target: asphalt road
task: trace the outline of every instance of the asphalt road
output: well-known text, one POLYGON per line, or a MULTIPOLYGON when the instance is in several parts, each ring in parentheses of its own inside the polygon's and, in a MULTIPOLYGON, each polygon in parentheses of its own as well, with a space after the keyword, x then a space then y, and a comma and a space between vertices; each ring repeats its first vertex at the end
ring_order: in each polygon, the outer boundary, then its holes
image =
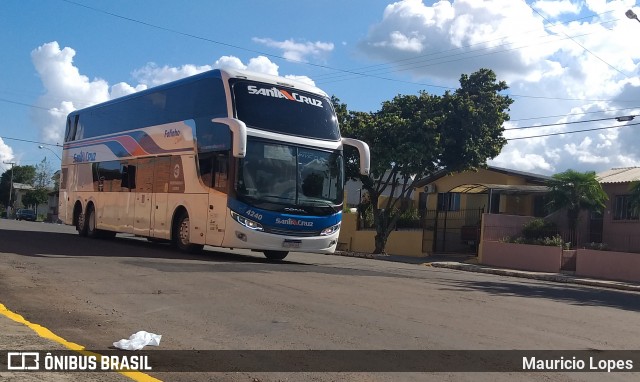
MULTIPOLYGON (((457 350, 519 349, 560 350, 637 350, 640 333, 640 294, 636 293, 543 282, 375 260, 326 255, 293 253, 282 263, 269 262, 260 254, 247 251, 206 249, 201 255, 185 255, 165 246, 130 237, 102 240, 80 238, 71 227, 51 224, 0 220, 0 304, 68 340, 94 350, 107 350, 117 341, 141 330, 163 335, 160 349, 183 350, 457 350)), ((453 381, 556 381, 637 380, 639 374, 557 373, 267 373, 242 371, 231 373, 149 373, 162 380, 299 381, 398 381, 448 380, 453 381)))

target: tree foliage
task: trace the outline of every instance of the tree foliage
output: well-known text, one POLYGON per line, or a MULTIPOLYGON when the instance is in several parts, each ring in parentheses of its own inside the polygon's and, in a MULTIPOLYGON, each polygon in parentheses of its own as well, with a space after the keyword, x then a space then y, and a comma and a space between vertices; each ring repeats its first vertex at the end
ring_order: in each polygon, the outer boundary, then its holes
POLYGON ((34 206, 34 210, 37 211, 37 207, 41 204, 48 202, 48 189, 41 187, 37 187, 33 190, 30 190, 26 192, 22 199, 22 203, 25 207, 34 206))
POLYGON ((348 111, 346 105, 340 103, 337 98, 333 98, 343 135, 368 142, 371 150, 371 176, 360 176, 357 171, 357 152, 345 148, 347 178, 359 179, 370 196, 376 229, 376 240, 375 253, 383 253, 388 236, 393 231, 400 216, 409 208, 413 189, 418 181, 438 171, 456 172, 485 166, 487 159, 497 156, 506 142, 503 136, 503 123, 509 119, 508 111, 513 99, 498 93, 508 88, 505 82, 496 80, 494 72, 488 69, 482 69, 470 75, 461 75, 459 88, 453 92, 448 91, 442 95, 433 95, 423 91, 416 95, 400 95, 383 103, 379 111, 372 113, 348 111), (378 204, 383 193, 396 196, 386 200, 382 206, 378 204))
POLYGON ((551 211, 566 209, 569 227, 574 233, 579 220, 579 215, 582 210, 586 210, 593 211, 605 207, 605 203, 608 198, 601 185, 598 180, 595 172, 579 172, 569 169, 567 171, 553 175, 551 180, 547 181, 547 186, 551 189, 547 195, 547 205, 551 211))
MULTIPOLYGON (((30 185, 34 184, 36 173, 36 168, 33 166, 13 166, 13 183, 22 183, 30 185)), ((9 193, 11 182, 11 169, 7 169, 0 177, 0 204, 7 204, 9 199, 9 193)), ((16 199, 12 197, 12 202, 16 199)))

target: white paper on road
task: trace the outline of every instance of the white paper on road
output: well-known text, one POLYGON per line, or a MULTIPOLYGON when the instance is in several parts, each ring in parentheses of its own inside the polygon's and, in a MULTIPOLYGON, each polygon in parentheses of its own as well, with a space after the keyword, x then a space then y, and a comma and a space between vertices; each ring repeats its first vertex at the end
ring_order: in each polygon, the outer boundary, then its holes
POLYGON ((157 334, 151 333, 144 331, 138 331, 138 332, 130 336, 129 339, 122 339, 119 341, 113 343, 114 347, 124 350, 139 350, 143 348, 148 345, 151 346, 159 346, 160 342, 162 336, 157 334))

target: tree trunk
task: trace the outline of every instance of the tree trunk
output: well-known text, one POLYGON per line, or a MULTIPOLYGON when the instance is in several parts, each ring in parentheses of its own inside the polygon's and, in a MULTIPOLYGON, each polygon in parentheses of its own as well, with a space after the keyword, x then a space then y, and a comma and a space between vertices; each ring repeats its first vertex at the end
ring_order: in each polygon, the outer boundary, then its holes
POLYGON ((375 248, 373 253, 376 254, 385 254, 385 249, 387 241, 387 237, 382 233, 377 233, 375 237, 375 248))

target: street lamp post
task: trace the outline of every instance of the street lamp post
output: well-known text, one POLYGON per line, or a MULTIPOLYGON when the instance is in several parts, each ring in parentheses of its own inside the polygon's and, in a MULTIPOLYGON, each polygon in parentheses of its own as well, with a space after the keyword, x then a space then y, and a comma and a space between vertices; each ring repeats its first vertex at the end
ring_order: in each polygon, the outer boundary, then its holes
POLYGON ((11 166, 10 185, 9 199, 6 212, 7 214, 7 218, 9 218, 9 208, 11 208, 12 199, 13 183, 13 166, 17 164, 14 162, 9 162, 3 161, 4 164, 10 164, 11 166))
POLYGON ((41 149, 46 149, 50 151, 61 161, 61 157, 54 151, 48 147, 41 145, 39 145, 38 148, 41 149))

